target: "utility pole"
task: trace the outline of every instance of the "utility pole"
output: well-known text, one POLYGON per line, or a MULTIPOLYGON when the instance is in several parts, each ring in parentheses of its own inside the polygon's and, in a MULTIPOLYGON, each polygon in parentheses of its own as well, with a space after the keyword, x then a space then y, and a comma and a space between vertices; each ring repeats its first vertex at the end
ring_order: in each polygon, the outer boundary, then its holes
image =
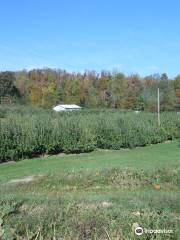
POLYGON ((159 86, 158 88, 157 93, 157 97, 158 111, 158 126, 160 126, 160 99, 159 86))

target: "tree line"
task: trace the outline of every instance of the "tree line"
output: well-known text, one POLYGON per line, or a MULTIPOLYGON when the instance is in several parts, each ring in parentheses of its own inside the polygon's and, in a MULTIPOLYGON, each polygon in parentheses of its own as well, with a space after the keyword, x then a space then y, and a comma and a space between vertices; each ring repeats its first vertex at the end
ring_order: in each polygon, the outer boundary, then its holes
POLYGON ((46 108, 50 108, 55 105, 61 103, 74 103, 86 107, 107 107, 123 109, 145 110, 153 112, 157 111, 157 88, 160 87, 160 96, 161 110, 164 111, 180 110, 180 75, 179 75, 173 79, 168 78, 167 74, 156 74, 144 77, 140 77, 138 74, 126 75, 120 72, 116 72, 102 71, 101 73, 97 73, 94 71, 86 71, 83 73, 71 73, 64 70, 44 69, 36 69, 28 71, 24 70, 16 72, 0 72, 0 103, 5 104, 18 103, 34 105, 46 108))

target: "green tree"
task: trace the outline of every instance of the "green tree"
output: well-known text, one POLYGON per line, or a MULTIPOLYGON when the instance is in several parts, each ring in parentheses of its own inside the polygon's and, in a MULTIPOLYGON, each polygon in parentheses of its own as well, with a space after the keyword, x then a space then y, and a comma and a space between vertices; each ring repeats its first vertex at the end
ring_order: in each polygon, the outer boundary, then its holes
POLYGON ((15 73, 7 71, 5 72, 1 72, 0 75, 0 102, 3 103, 1 102, 11 103, 14 96, 15 97, 20 97, 20 94, 18 90, 15 85, 16 78, 15 77, 15 73))
POLYGON ((143 83, 143 91, 142 95, 144 100, 144 106, 145 110, 151 111, 152 112, 156 112, 157 110, 157 93, 158 83, 160 76, 156 74, 157 75, 153 75, 147 76, 143 79, 142 85, 143 83))
POLYGON ((107 106, 108 102, 108 90, 109 82, 111 77, 109 72, 102 71, 101 74, 100 78, 98 79, 97 86, 97 91, 100 102, 100 105, 105 106, 107 106))
POLYGON ((166 111, 173 110, 174 106, 175 98, 175 93, 173 83, 172 81, 168 79, 168 77, 165 73, 161 75, 160 80, 158 86, 159 84, 160 92, 160 99, 161 109, 162 111, 166 111))
POLYGON ((124 75, 125 74, 119 73, 115 73, 112 80, 112 101, 113 107, 118 108, 125 108, 126 101, 127 87, 127 81, 124 75))

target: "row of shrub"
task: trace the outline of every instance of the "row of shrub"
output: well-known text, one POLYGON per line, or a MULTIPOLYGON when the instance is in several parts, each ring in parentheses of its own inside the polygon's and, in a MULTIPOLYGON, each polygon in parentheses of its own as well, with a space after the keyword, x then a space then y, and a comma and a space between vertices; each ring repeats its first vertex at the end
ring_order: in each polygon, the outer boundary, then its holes
POLYGON ((180 116, 175 113, 163 113, 161 116, 161 126, 158 128, 156 114, 148 113, 142 113, 136 114, 132 112, 125 113, 117 111, 107 111, 94 112, 89 111, 86 115, 85 112, 60 113, 58 114, 40 111, 39 114, 36 110, 34 113, 19 113, 7 114, 6 117, 0 118, 0 162, 3 162, 11 160, 17 160, 23 158, 29 158, 44 154, 54 154, 62 152, 69 153, 79 153, 92 151, 97 148, 110 149, 131 148, 139 146, 144 146, 148 144, 154 144, 180 137, 180 116))

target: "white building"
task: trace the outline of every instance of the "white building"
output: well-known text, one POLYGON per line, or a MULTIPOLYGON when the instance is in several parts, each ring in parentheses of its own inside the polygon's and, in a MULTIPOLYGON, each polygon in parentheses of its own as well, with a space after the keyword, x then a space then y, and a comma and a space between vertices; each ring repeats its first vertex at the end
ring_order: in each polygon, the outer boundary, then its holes
POLYGON ((61 104, 63 105, 58 105, 53 108, 53 110, 57 112, 64 111, 81 110, 80 109, 82 108, 80 106, 73 104, 61 104))

